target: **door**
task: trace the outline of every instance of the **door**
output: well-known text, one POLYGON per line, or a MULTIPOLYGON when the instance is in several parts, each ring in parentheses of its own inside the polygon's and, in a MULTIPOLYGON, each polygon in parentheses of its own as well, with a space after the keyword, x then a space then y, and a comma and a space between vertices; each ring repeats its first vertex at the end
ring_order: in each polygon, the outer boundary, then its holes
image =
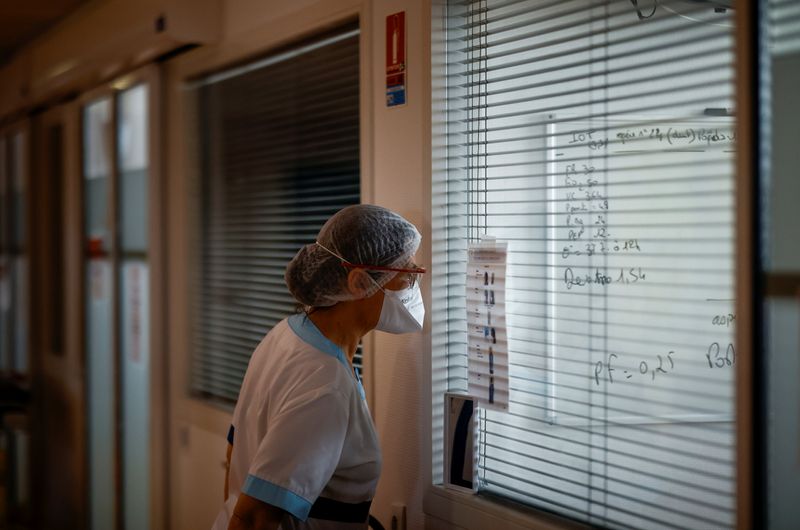
POLYGON ((32 220, 33 243, 32 272, 35 276, 31 300, 36 321, 36 332, 31 337, 31 350, 36 352, 35 388, 37 411, 35 437, 38 457, 35 461, 35 488, 38 524, 44 528, 85 528, 85 432, 83 370, 79 331, 81 326, 80 313, 68 309, 79 306, 81 277, 75 260, 80 258, 80 225, 77 139, 78 123, 75 104, 63 104, 33 117, 32 140, 36 213, 32 220))
POLYGON ((165 431, 162 355, 155 355, 163 338, 159 257, 161 230, 159 202, 157 113, 158 93, 157 73, 154 67, 128 75, 81 97, 83 252, 83 302, 85 345, 90 528, 148 529, 161 527, 164 507, 162 489, 166 490, 163 457, 165 431))

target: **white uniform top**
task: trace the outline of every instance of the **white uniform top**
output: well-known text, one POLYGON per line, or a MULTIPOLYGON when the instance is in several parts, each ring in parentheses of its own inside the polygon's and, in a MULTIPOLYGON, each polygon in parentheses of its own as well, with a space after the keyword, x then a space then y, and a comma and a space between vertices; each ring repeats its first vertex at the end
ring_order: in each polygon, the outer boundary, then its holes
POLYGON ((229 476, 229 497, 214 523, 213 530, 225 530, 241 492, 287 511, 280 528, 303 529, 364 529, 380 473, 381 459, 378 439, 367 407, 363 388, 339 347, 326 338, 306 315, 296 314, 282 321, 269 332, 253 353, 242 385, 228 437, 233 446, 229 476))

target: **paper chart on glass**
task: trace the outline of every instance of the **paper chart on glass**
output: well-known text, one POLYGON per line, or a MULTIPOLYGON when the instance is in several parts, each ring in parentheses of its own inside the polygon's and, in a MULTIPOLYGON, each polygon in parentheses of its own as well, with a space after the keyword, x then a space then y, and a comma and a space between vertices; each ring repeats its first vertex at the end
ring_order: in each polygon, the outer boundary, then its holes
POLYGON ((505 307, 505 295, 507 252, 507 243, 490 240, 469 246, 468 253, 466 288, 466 300, 468 335, 468 353, 469 393, 478 398, 481 407, 501 411, 508 411, 509 396, 508 341, 505 307))

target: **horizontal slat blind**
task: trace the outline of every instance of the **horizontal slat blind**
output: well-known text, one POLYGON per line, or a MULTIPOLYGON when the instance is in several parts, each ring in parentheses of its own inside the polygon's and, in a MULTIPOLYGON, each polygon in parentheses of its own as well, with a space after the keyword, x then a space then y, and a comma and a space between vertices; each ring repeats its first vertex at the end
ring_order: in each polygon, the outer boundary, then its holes
POLYGON ((359 57, 357 27, 349 26, 296 45, 257 62, 210 76, 192 85, 195 94, 198 134, 197 157, 200 174, 198 222, 200 233, 198 253, 200 261, 193 312, 193 337, 192 390, 200 395, 235 401, 252 351, 270 328, 297 309, 282 277, 287 264, 301 246, 313 242, 322 224, 337 210, 360 201, 359 122, 359 57))
POLYGON ((507 304, 511 396, 508 413, 481 409, 479 424, 479 490, 597 525, 615 528, 724 528, 735 523, 734 326, 734 224, 733 13, 720 2, 667 1, 616 1, 480 0, 448 3, 446 51, 446 124, 440 135, 446 153, 434 173, 434 387, 467 392, 465 289, 466 246, 487 234, 509 242, 507 304))
POLYGON ((769 37, 769 44, 771 55, 780 56, 796 53, 800 50, 800 4, 795 0, 769 0, 767 4, 767 29, 769 37))

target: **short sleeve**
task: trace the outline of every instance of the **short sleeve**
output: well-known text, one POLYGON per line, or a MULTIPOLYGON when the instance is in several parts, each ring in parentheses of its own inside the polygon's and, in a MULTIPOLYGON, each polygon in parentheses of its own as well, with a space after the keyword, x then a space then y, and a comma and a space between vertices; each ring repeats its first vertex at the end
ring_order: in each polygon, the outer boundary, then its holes
POLYGON ((337 390, 309 392, 291 401, 280 412, 270 419, 266 434, 260 443, 241 491, 268 504, 279 507, 301 520, 305 521, 313 504, 334 473, 341 456, 349 420, 349 401, 343 393, 337 390))

